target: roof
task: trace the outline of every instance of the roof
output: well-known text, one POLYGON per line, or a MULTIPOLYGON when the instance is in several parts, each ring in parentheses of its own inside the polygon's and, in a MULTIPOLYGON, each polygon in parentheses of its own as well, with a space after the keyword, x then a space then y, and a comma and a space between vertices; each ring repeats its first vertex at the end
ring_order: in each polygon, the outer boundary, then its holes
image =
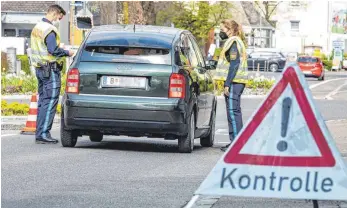
POLYGON ((177 33, 182 32, 183 32, 183 30, 176 28, 162 26, 142 25, 124 25, 119 24, 115 25, 105 25, 94 27, 92 31, 94 32, 99 31, 115 31, 130 32, 134 32, 134 28, 135 28, 135 32, 154 33, 160 33, 162 34, 175 36, 177 33))
POLYGON ((1 12, 24 12, 41 13, 45 13, 50 5, 55 4, 55 1, 1 1, 1 12))

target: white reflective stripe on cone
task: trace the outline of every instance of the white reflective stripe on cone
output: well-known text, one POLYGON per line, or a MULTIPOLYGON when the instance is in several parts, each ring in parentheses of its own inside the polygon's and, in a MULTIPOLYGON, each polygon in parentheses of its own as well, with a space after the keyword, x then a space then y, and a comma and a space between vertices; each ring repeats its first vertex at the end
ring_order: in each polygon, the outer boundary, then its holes
POLYGON ((28 121, 36 121, 37 117, 37 115, 28 115, 28 121))

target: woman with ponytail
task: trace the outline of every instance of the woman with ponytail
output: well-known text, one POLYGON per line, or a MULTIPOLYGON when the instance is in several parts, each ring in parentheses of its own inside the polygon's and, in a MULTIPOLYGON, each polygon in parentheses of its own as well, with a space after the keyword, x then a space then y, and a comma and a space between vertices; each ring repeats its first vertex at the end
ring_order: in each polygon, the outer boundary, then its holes
POLYGON ((226 80, 224 84, 224 94, 225 98, 229 131, 230 144, 226 145, 227 146, 221 148, 222 152, 226 150, 234 140, 242 128, 243 124, 242 117, 241 106, 240 99, 241 101, 241 96, 248 81, 247 65, 246 40, 243 32, 241 27, 238 23, 233 20, 228 19, 221 22, 221 27, 220 38, 226 41, 221 52, 217 66, 217 70, 224 70, 227 75, 226 80))

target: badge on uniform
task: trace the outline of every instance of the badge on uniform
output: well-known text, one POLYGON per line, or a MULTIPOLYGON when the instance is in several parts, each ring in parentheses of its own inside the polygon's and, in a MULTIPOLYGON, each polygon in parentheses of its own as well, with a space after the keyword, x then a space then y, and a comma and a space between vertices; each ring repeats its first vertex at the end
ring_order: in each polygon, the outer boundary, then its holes
POLYGON ((237 56, 237 51, 231 50, 230 56, 230 60, 236 60, 237 56))

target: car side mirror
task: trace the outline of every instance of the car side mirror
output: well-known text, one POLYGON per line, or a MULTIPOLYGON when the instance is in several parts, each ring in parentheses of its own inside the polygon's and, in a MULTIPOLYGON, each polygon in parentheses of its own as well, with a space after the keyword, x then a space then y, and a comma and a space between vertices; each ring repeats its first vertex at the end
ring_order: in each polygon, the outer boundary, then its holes
POLYGON ((206 61, 207 70, 208 69, 212 70, 217 68, 217 66, 218 62, 214 60, 210 60, 206 61))

